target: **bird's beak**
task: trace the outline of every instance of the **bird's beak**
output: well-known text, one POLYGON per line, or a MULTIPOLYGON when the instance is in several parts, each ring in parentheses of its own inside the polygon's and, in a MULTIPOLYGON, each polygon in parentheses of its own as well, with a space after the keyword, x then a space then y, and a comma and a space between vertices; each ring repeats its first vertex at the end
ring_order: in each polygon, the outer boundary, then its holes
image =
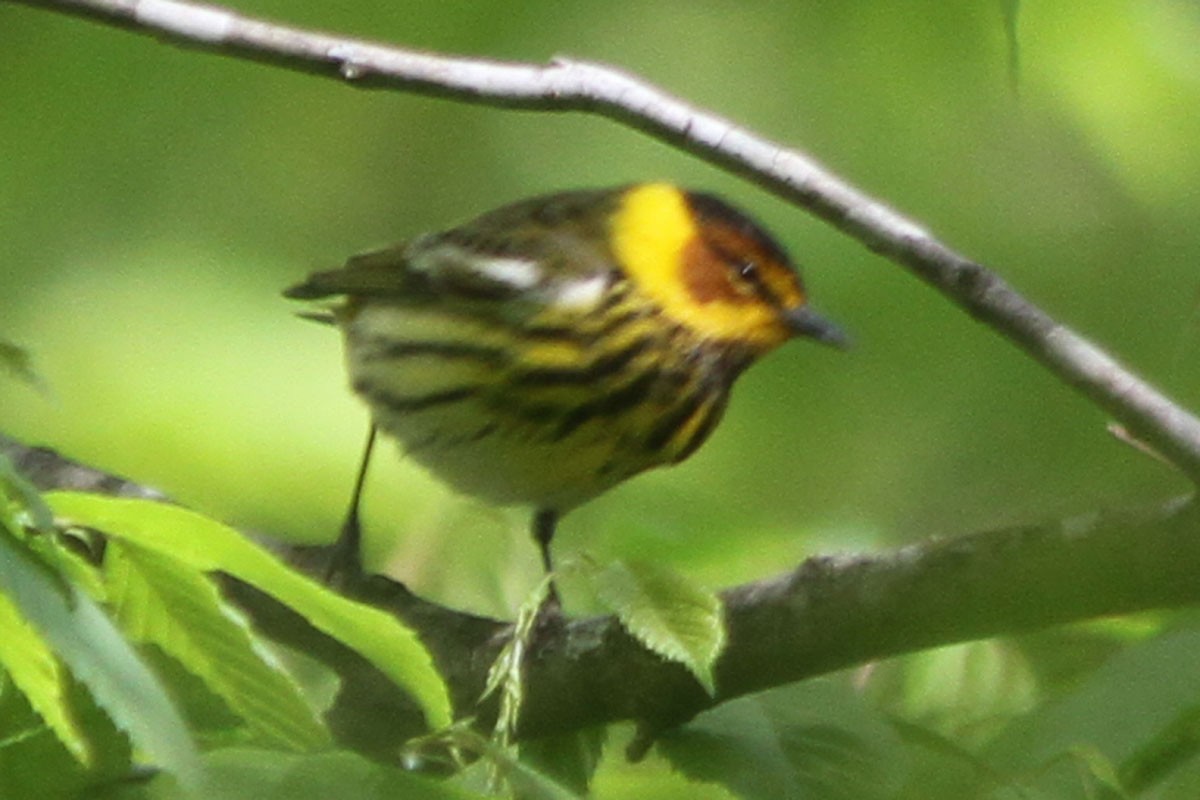
POLYGON ((821 316, 806 305, 802 305, 784 312, 784 318, 789 328, 794 336, 803 336, 840 349, 847 349, 850 345, 850 339, 838 326, 821 316))

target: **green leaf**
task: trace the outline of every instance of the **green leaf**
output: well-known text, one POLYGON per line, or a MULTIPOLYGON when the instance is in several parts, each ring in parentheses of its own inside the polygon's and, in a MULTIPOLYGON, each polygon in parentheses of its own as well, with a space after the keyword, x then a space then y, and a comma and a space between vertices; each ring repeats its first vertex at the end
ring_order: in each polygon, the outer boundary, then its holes
POLYGON ((988 790, 1005 782, 972 752, 959 743, 937 732, 893 717, 888 720, 904 748, 907 766, 905 785, 894 796, 894 800, 931 800, 935 798, 984 798, 988 790))
POLYGON ((400 769, 377 764, 353 753, 339 752, 309 756, 298 756, 246 749, 215 751, 208 760, 214 777, 214 796, 227 800, 302 800, 309 797, 318 800, 341 797, 359 800, 390 800, 407 797, 435 800, 461 800, 475 796, 443 783, 419 777, 400 769))
POLYGON ((1093 784, 1106 790, 1109 796, 1116 798, 1126 798, 1130 796, 1121 785, 1116 766, 1100 752, 1094 748, 1085 746, 1072 748, 1071 754, 1077 763, 1081 765, 1093 784))
POLYGON ((1037 698, 1037 681, 1024 655, 1012 642, 989 639, 934 648, 907 656, 894 665, 902 671, 904 682, 900 707, 900 716, 959 740, 968 739, 979 742, 987 739, 1015 716, 1026 713, 1036 706, 1037 698))
POLYGON ((1190 762, 1196 761, 1196 756, 1200 751, 1200 705, 1195 705, 1190 708, 1182 710, 1170 724, 1159 730, 1151 740, 1144 742, 1134 754, 1121 763, 1119 771, 1121 782, 1132 794, 1136 794, 1160 783, 1168 776, 1178 771, 1190 762))
POLYGON ((67 677, 58 659, 43 639, 20 614, 6 594, 0 594, 0 665, 48 727, 78 762, 88 766, 92 759, 87 738, 72 716, 66 689, 67 677))
POLYGON ((1200 631, 1181 631, 1121 650, 1069 693, 1033 712, 991 744, 983 756, 999 771, 1013 775, 1037 775, 1037 784, 1054 797, 1084 796, 1086 792, 1079 786, 1078 754, 1093 753, 1120 767, 1117 774, 1129 774, 1131 765, 1140 764, 1161 746, 1164 733, 1187 723, 1200 703, 1200 631))
POLYGON ((135 747, 157 766, 177 776, 185 786, 199 786, 200 776, 198 757, 184 721, 163 688, 115 626, 91 598, 37 561, 6 529, 0 528, 0 592, 5 592, 17 610, 53 648, 75 678, 86 686, 97 704, 127 733, 135 747))
MULTIPOLYGON (((467 791, 444 781, 437 781, 419 776, 394 767, 378 764, 353 753, 341 751, 309 755, 301 755, 249 748, 226 748, 206 754, 204 761, 209 780, 205 797, 215 800, 329 800, 333 798, 352 798, 356 800, 399 800, 405 798, 425 800, 485 800, 485 796, 467 791)), ((156 778, 145 785, 116 793, 110 800, 195 800, 194 796, 180 791, 168 778, 156 778)))
POLYGON ((331 742, 327 731, 295 683, 272 655, 256 642, 246 617, 223 601, 216 588, 206 576, 167 554, 116 538, 108 543, 105 561, 110 603, 126 634, 137 641, 155 644, 198 677, 259 735, 269 744, 302 751, 326 747, 331 742))
POLYGON ((413 631, 387 613, 341 597, 324 586, 296 572, 228 526, 178 506, 152 501, 109 497, 73 492, 50 493, 45 497, 55 514, 78 524, 97 529, 124 540, 167 553, 199 570, 219 570, 258 588, 301 614, 316 628, 356 650, 415 698, 432 728, 450 724, 451 708, 447 689, 430 656, 413 631))
POLYGON ((694 584, 679 574, 653 564, 619 561, 593 574, 592 585, 599 601, 614 613, 628 632, 651 650, 669 660, 682 664, 691 672, 710 695, 715 695, 713 667, 723 648, 726 636, 722 606, 716 594, 694 584))
POLYGON ((896 734, 848 688, 831 680, 813 680, 729 702, 702 714, 683 727, 666 733, 657 744, 658 749, 691 779, 721 783, 742 798, 786 798, 856 800, 891 798, 903 781, 907 766, 896 734))
POLYGON ((130 740, 95 702, 93 697, 82 683, 71 679, 64 664, 63 671, 66 676, 64 702, 74 723, 88 740, 89 761, 85 766, 73 757, 30 705, 27 696, 15 690, 9 681, 0 680, 0 797, 4 800, 23 800, 29 798, 86 798, 96 800, 88 788, 128 777, 132 770, 147 769, 147 760, 143 754, 135 764, 130 740))
POLYGON ((508 787, 512 796, 518 800, 579 800, 587 795, 584 793, 578 793, 558 782, 553 778, 528 764, 521 761, 508 751, 497 747, 491 747, 486 751, 484 756, 494 771, 508 787))
POLYGON ((573 732, 530 740, 522 740, 518 747, 520 761, 552 779, 580 796, 588 795, 589 784, 602 756, 608 728, 602 725, 573 732))
POLYGON ((1169 776, 1157 784, 1153 793, 1149 792, 1140 793, 1131 787, 1131 793, 1136 797, 1152 797, 1156 800, 1194 800, 1200 796, 1200 759, 1193 758, 1183 764, 1169 776))
POLYGON ((15 530, 27 525, 43 532, 49 532, 52 528, 52 516, 40 493, 24 476, 19 473, 6 455, 0 452, 0 500, 8 500, 12 503, 0 503, 0 510, 4 515, 4 524, 15 530), (20 519, 21 514, 29 518, 26 520, 20 519))
POLYGON ((507 786, 512 796, 518 800, 578 800, 587 794, 576 792, 530 765, 518 759, 511 748, 499 745, 494 737, 486 738, 470 727, 460 723, 433 734, 429 744, 435 743, 442 748, 477 757, 477 761, 456 776, 456 783, 468 789, 495 795, 500 786, 507 786))

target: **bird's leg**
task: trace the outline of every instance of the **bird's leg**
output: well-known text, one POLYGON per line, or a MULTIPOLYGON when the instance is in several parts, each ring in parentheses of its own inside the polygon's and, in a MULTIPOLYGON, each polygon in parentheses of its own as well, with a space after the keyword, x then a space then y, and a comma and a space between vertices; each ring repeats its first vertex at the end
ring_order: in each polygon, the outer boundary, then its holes
POLYGON ((553 571, 552 559, 550 547, 558 522, 558 515, 556 511, 549 509, 539 509, 534 515, 532 527, 532 535, 539 547, 544 570, 548 574, 553 571))
POLYGON ((361 461, 354 485, 350 504, 337 540, 332 546, 325 576, 326 583, 332 583, 336 578, 349 585, 360 583, 364 574, 361 552, 362 539, 359 509, 367 471, 375 442, 377 430, 375 425, 371 423, 361 461))
MULTIPOLYGON (((556 530, 559 518, 558 512, 552 509, 538 509, 535 513, 532 524, 532 535, 538 546, 545 573, 550 576, 553 572, 553 565, 551 551, 551 543, 556 530)), ((561 613, 561 604, 556 586, 551 578, 548 593, 538 612, 540 618, 546 613, 557 615, 561 613)))

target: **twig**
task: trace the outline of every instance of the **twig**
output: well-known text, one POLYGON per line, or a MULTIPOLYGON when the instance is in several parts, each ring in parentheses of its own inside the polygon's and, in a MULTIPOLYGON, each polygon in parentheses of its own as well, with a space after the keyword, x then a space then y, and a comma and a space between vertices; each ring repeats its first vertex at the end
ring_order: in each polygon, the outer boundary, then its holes
POLYGON ((444 56, 286 26, 244 16, 218 6, 172 0, 8 0, 99 20, 182 45, 349 81, 356 86, 409 91, 496 106, 538 110, 568 110, 592 112, 627 124, 740 174, 817 215, 921 277, 981 321, 994 328, 1121 422, 1134 436, 1162 454, 1195 481, 1200 479, 1200 420, 1103 351, 1026 300, 998 276, 947 247, 922 228, 828 172, 811 157, 764 138, 713 113, 694 106, 630 74, 605 65, 561 58, 544 65, 444 56))

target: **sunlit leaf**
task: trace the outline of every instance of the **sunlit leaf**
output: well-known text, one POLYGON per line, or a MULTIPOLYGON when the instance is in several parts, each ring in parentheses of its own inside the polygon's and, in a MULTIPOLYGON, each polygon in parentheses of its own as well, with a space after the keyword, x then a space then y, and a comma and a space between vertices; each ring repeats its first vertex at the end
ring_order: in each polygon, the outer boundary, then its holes
POLYGON ((56 515, 154 550, 165 552, 198 570, 219 570, 260 589, 304 616, 313 626, 360 653, 405 690, 420 704, 431 727, 449 725, 451 715, 448 691, 429 654, 414 633, 389 614, 342 597, 292 569, 230 527, 189 510, 164 503, 69 492, 47 494, 47 500, 56 515))
POLYGON ((184 721, 161 685, 101 609, 88 596, 40 564, 15 538, 0 528, 0 592, 5 592, 19 613, 55 651, 77 680, 87 687, 95 701, 130 738, 136 749, 159 767, 178 776, 185 785, 197 786, 200 778, 198 757, 184 721))
POLYGON ((205 575, 162 552, 115 538, 108 545, 105 560, 110 605, 128 635, 136 640, 157 645, 200 679, 268 743, 297 750, 309 750, 329 745, 329 734, 295 683, 269 651, 257 644, 246 617, 223 601, 214 585, 205 575))
POLYGON ((86 736, 72 717, 66 690, 66 676, 60 662, 41 636, 28 624, 5 594, 0 594, 0 667, 58 739, 79 762, 86 765, 92 760, 86 736))
POLYGON ((659 566, 646 563, 618 561, 594 574, 593 587, 598 599, 617 616, 623 626, 649 649, 688 668, 709 694, 715 694, 713 667, 725 643, 723 607, 715 594, 692 583, 681 575, 659 566))

